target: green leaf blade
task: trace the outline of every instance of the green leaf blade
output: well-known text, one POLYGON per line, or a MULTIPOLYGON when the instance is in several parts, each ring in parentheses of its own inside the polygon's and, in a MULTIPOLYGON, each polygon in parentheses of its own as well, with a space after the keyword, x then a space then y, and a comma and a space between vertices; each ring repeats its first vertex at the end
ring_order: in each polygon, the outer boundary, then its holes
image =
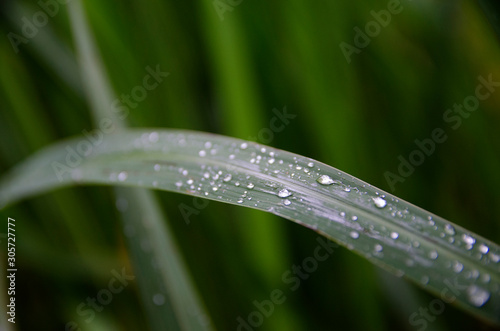
POLYGON ((203 197, 209 199, 271 212, 310 228, 399 276, 405 276, 429 291, 479 317, 498 323, 500 318, 500 249, 498 245, 426 211, 325 164, 302 156, 258 144, 211 134, 177 130, 141 130, 124 131, 104 137, 103 141, 92 148, 92 152, 80 161, 77 166, 64 173, 60 182, 52 167, 56 161, 64 165, 71 150, 78 154, 80 140, 75 139, 46 150, 25 163, 0 185, 0 205, 50 188, 78 183, 89 183, 152 188, 203 197))

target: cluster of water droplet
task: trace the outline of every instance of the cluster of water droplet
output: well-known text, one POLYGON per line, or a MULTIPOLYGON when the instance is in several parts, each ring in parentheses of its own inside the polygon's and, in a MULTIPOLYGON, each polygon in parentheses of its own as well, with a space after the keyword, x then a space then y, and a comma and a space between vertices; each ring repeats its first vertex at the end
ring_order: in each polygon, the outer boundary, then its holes
MULTIPOLYGON (((491 250, 488 243, 469 234, 436 216, 425 214, 422 210, 401 201, 345 174, 311 160, 249 142, 233 143, 229 146, 216 140, 200 141, 198 137, 178 135, 167 139, 176 143, 161 147, 162 152, 183 153, 187 144, 195 145, 199 148, 193 156, 197 158, 193 164, 184 168, 152 161, 152 186, 173 185, 178 191, 269 210, 284 216, 308 212, 317 223, 305 225, 326 232, 328 227, 335 227, 334 233, 345 233, 345 240, 348 248, 355 248, 367 256, 383 260, 388 254, 393 259, 400 259, 405 268, 413 268, 412 275, 419 275, 422 285, 428 285, 434 278, 424 270, 438 266, 450 271, 448 275, 459 275, 468 281, 467 295, 471 304, 481 306, 488 301, 491 293, 500 289, 489 286, 491 274, 468 268, 466 260, 448 260, 441 250, 451 244, 470 258, 486 263, 499 264, 500 252, 491 250), (338 201, 337 205, 324 206, 326 199, 321 198, 322 193, 338 201), (384 220, 393 219, 378 224, 371 221, 372 215, 381 215, 384 220), (162 180, 162 175, 168 171, 176 181, 170 183, 171 179, 162 180), (413 238, 431 238, 432 242, 421 242, 413 238), (415 232, 419 232, 424 236, 415 236, 415 232)), ((150 148, 164 139, 155 132, 142 135, 138 145, 145 144, 150 148)), ((110 181, 126 181, 129 177, 127 170, 110 174, 110 181)))

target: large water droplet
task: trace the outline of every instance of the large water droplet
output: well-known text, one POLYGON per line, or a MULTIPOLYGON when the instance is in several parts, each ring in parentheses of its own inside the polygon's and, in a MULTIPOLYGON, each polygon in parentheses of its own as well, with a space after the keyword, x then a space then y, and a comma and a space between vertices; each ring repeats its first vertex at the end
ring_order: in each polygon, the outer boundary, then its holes
POLYGON ((334 183, 334 181, 330 176, 326 175, 322 175, 316 180, 319 184, 324 185, 330 185, 334 183))
POLYGON ((351 231, 350 233, 350 237, 354 239, 360 238, 359 237, 359 233, 355 231, 351 231))
POLYGON ((119 181, 124 181, 126 180, 128 176, 127 172, 123 171, 119 173, 117 178, 118 178, 119 181))
POLYGON ((387 205, 387 201, 381 197, 377 197, 372 199, 376 207, 381 209, 385 207, 387 205))
POLYGON ((284 188, 286 189, 282 189, 278 192, 278 196, 281 198, 286 198, 292 195, 292 191, 291 193, 288 189, 284 188))
POLYGON ((481 245, 480 243, 479 249, 482 254, 487 254, 489 250, 489 247, 486 245, 482 243, 481 245))
POLYGON ((466 234, 463 234, 462 238, 465 243, 469 245, 473 245, 475 243, 475 239, 471 236, 466 234))
POLYGON ((469 302, 473 304, 474 306, 479 307, 483 306, 489 299, 490 297, 490 293, 486 290, 476 285, 472 285, 467 288, 467 294, 469 302))

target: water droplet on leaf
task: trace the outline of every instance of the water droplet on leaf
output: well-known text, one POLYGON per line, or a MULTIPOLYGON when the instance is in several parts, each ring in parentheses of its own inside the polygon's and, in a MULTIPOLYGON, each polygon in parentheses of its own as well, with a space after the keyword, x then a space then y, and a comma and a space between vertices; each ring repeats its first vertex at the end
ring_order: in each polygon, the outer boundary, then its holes
POLYGON ((380 209, 384 208, 387 204, 387 201, 381 197, 377 197, 372 199, 376 207, 380 209))
POLYGON ((285 198, 291 196, 292 194, 293 193, 289 191, 289 190, 285 188, 286 189, 283 189, 278 192, 278 196, 281 198, 285 198))
POLYGON ((467 288, 467 294, 469 302, 473 304, 474 306, 479 307, 483 306, 489 299, 490 297, 490 293, 486 290, 476 285, 472 285, 467 288))
POLYGON ((322 185, 330 185, 334 183, 334 181, 330 176, 326 175, 321 175, 317 180, 318 183, 322 185))

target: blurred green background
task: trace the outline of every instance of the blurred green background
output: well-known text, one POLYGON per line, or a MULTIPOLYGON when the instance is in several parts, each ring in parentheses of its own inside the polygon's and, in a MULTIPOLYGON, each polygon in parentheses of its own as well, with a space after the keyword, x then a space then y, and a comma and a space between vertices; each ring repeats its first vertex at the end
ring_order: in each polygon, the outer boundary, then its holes
MULTIPOLYGON (((391 1, 349 2, 335 1, 162 1, 158 0, 110 2, 87 0, 84 7, 117 98, 142 84, 148 66, 171 74, 134 106, 130 106, 126 119, 132 127, 163 127, 206 131, 252 140, 320 160, 499 243, 500 183, 500 91, 493 92, 455 131, 442 115, 475 91, 480 75, 500 82, 500 50, 497 37, 477 3, 466 1, 400 1, 399 13, 391 15, 389 23, 371 37, 368 45, 346 59, 339 44, 355 45, 355 26, 364 31, 366 24, 375 19, 371 11, 387 10, 391 1), (387 170, 397 174, 399 154, 406 158, 416 147, 414 140, 429 138, 434 128, 442 128, 449 138, 393 191, 383 175, 387 170), (271 120, 285 108, 293 117, 283 130, 268 136, 271 120)), ((413 285, 392 276, 341 247, 293 292, 282 280, 282 274, 311 255, 317 245, 315 232, 270 214, 211 201, 199 209, 192 197, 155 191, 168 218, 216 330, 237 330, 240 315, 244 320, 256 308, 252 302, 268 299, 273 289, 281 289, 287 298, 257 330, 418 330, 422 325, 412 325, 408 318, 421 307, 427 308, 434 298, 413 285), (178 207, 185 204, 198 209, 187 221, 178 207)), ((12 216, 17 221, 18 305, 17 329, 22 330, 63 329, 67 321, 77 321, 83 330, 142 330, 148 322, 134 281, 88 323, 83 322, 76 306, 107 286, 111 272, 125 267, 132 273, 111 187, 73 187, 30 199, 0 212, 3 221, 12 216)), ((44 7, 34 1, 11 1, 1 1, 0 76, 0 169, 2 173, 46 145, 94 127, 78 71, 66 4, 54 1, 40 2, 58 4, 44 9, 55 14, 33 31, 27 27, 44 7), (12 33, 22 37, 26 31, 34 34, 13 48, 12 33)), ((448 304, 444 312, 428 323, 427 330, 492 329, 448 304)))

